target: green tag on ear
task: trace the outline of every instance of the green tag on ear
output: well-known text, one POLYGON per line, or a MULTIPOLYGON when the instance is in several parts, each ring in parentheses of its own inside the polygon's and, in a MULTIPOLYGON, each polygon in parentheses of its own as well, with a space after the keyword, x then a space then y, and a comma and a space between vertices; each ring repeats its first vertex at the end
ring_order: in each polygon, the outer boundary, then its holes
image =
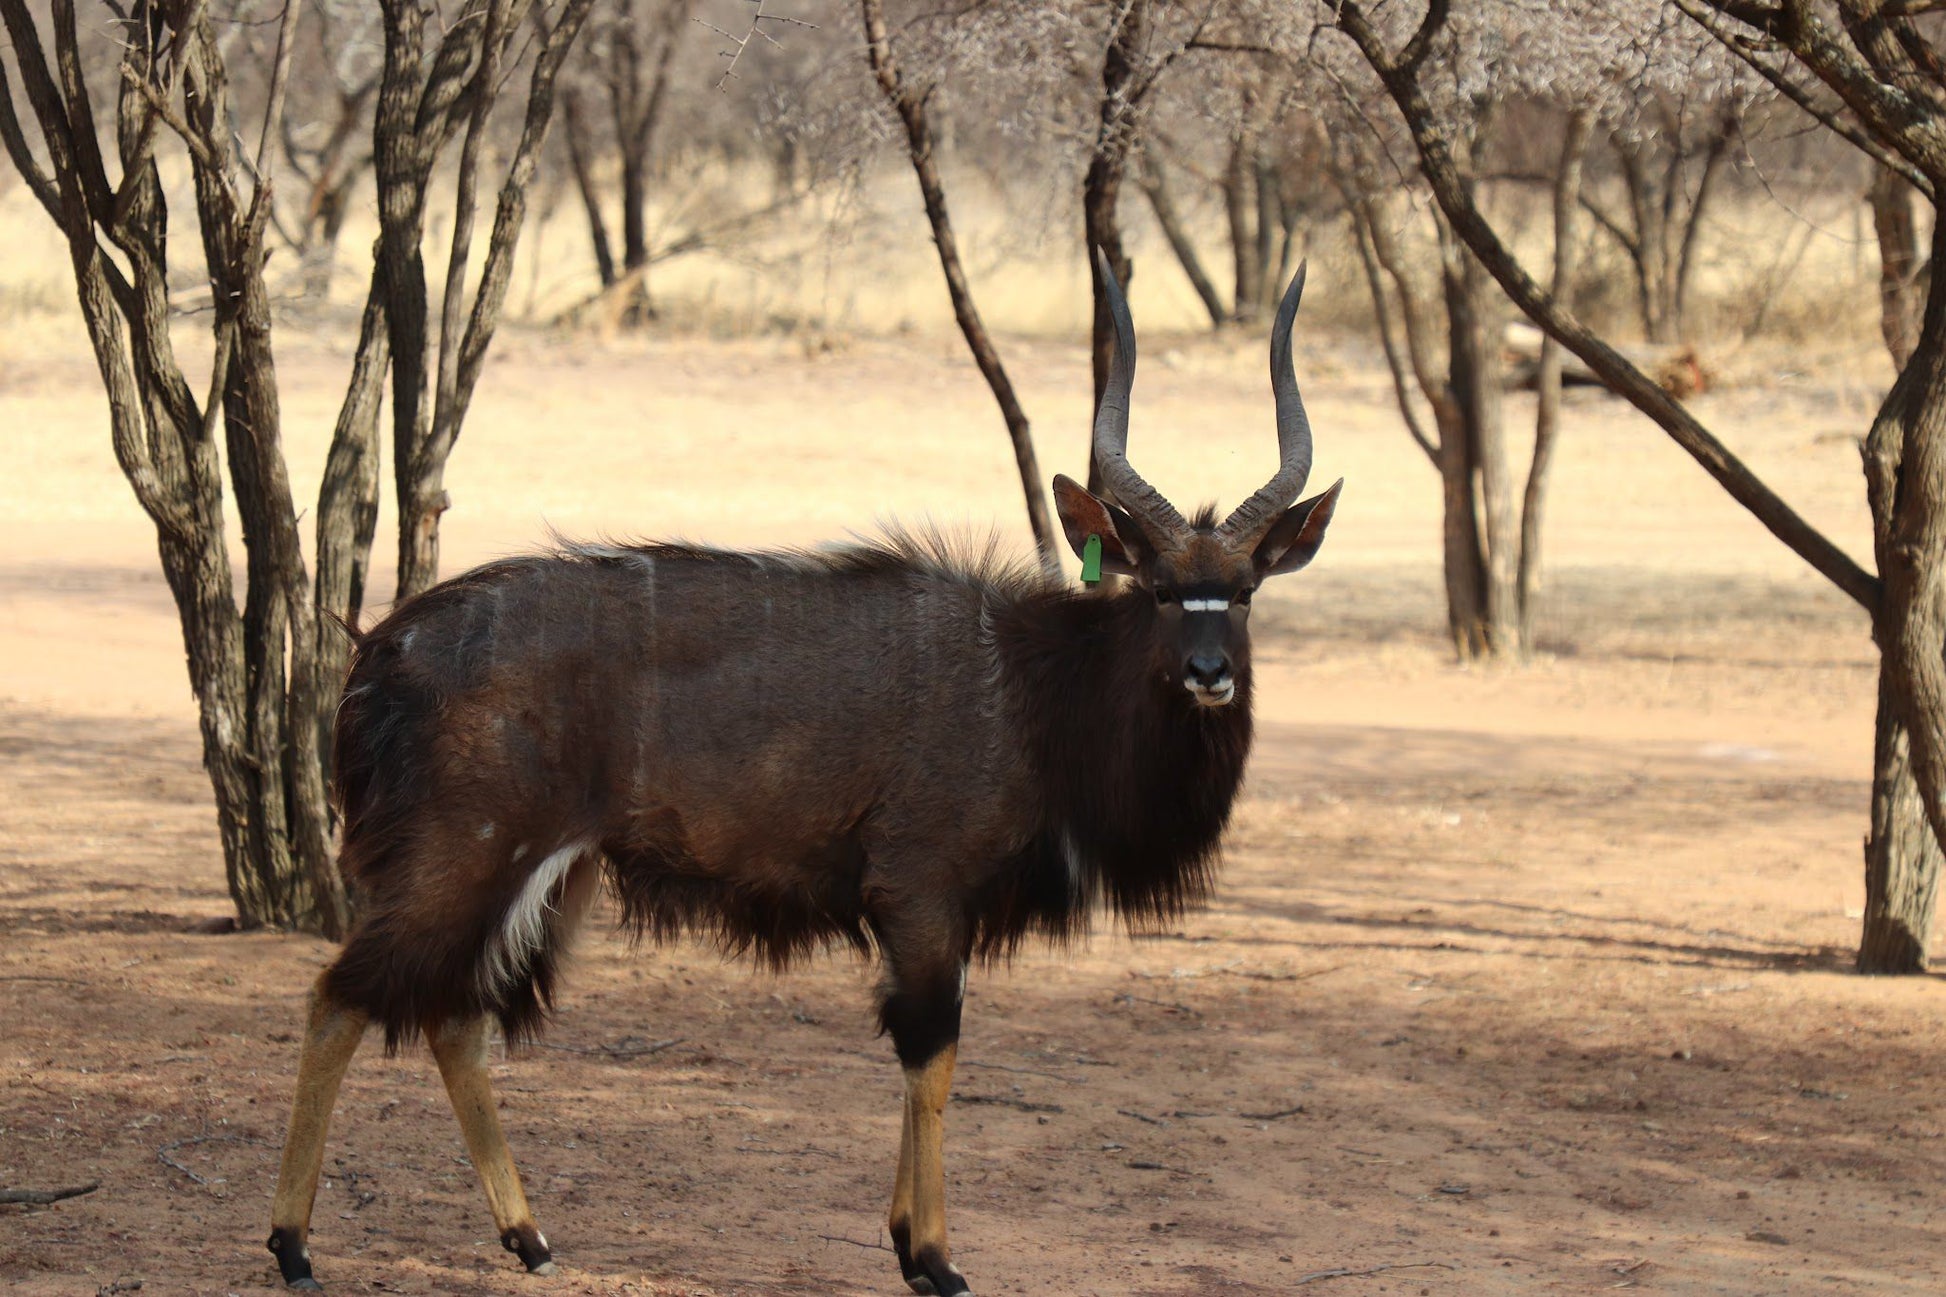
POLYGON ((1098 584, 1102 578, 1102 538, 1097 534, 1091 534, 1086 539, 1083 550, 1083 560, 1080 578, 1084 585, 1091 586, 1098 584))

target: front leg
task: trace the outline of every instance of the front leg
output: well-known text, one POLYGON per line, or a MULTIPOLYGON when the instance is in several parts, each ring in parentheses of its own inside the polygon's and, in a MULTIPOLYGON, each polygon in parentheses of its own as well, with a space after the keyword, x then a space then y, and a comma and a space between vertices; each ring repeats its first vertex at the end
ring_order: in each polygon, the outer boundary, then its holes
POLYGON ((914 979, 922 989, 903 979, 886 1001, 881 1013, 905 1072, 904 1114, 899 1164, 888 1225, 906 1281, 915 1293, 954 1297, 971 1294, 968 1284, 950 1260, 945 1214, 943 1160, 943 1117, 950 1095, 960 1024, 964 964, 957 964, 945 978, 914 979))

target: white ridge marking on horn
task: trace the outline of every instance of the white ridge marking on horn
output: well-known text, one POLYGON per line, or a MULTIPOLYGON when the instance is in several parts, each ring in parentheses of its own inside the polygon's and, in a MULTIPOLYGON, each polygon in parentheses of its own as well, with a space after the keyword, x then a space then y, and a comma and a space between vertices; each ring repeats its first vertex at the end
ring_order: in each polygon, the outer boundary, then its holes
POLYGON ((575 842, 557 849, 540 862, 526 881, 508 911, 498 934, 486 952, 482 968, 483 981, 488 992, 506 987, 518 979, 546 938, 546 916, 551 908, 549 898, 566 873, 589 848, 587 843, 575 842))
POLYGON ((1183 599, 1180 604, 1181 608, 1186 612, 1216 612, 1227 611, 1230 607, 1230 601, 1222 599, 1183 599))

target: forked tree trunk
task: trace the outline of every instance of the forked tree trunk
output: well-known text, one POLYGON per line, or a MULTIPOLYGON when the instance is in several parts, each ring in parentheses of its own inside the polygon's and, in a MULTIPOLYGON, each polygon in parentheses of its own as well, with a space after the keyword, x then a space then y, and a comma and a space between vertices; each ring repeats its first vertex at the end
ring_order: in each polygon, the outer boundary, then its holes
POLYGON ((425 50, 426 23, 433 10, 422 0, 384 0, 385 57, 375 121, 375 159, 380 213, 379 268, 391 341, 394 475, 399 516, 397 597, 406 598, 426 590, 437 581, 440 521, 451 501, 443 486, 444 469, 461 429, 503 306, 526 213, 527 191, 553 110, 555 81, 593 0, 565 0, 552 27, 542 26, 528 81, 522 124, 500 190, 486 250, 470 303, 465 299, 480 168, 490 112, 504 81, 504 64, 517 33, 515 0, 469 0, 429 59, 425 50), (464 124, 446 281, 437 316, 431 309, 422 243, 427 191, 433 167, 446 141, 459 129, 464 124))
POLYGON ((1658 344, 1680 343, 1686 325, 1687 295, 1695 266, 1696 239, 1742 118, 1738 104, 1728 103, 1719 108, 1702 141, 1685 140, 1680 113, 1667 109, 1656 129, 1641 133, 1618 131, 1610 137, 1628 197, 1629 221, 1627 229, 1611 218, 1602 221, 1629 255, 1634 269, 1639 307, 1648 341, 1658 344), (1701 164, 1692 184, 1690 173, 1694 151, 1700 149, 1701 164))

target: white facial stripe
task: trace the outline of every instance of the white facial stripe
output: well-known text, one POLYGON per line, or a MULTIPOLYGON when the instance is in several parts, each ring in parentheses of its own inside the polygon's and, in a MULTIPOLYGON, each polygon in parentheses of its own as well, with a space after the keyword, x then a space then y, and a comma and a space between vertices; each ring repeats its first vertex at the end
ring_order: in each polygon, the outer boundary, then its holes
POLYGON ((1229 601, 1221 599, 1183 599, 1180 605, 1185 612, 1218 612, 1227 611, 1230 607, 1229 601))

